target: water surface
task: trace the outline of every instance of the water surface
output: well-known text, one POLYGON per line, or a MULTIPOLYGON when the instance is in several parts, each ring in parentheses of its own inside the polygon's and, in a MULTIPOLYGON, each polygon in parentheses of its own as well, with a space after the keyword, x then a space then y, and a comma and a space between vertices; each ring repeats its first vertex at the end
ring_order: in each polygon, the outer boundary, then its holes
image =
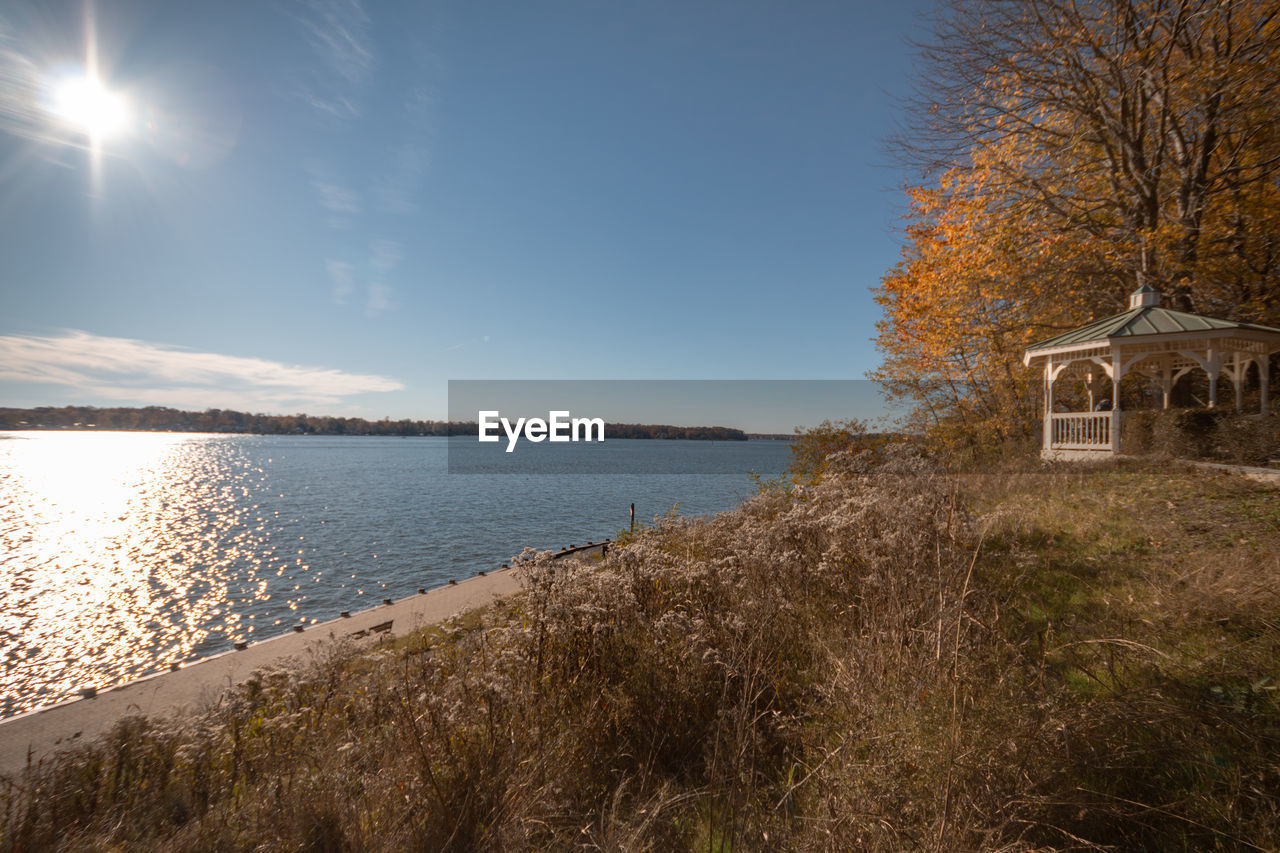
POLYGON ((266 436, 88 432, 0 432, 0 654, 3 658, 0 714, 7 715, 72 696, 84 685, 102 688, 233 647, 235 641, 259 639, 286 631, 294 624, 321 621, 493 567, 526 547, 555 548, 612 535, 625 526, 632 501, 642 522, 678 504, 682 514, 706 514, 730 508, 754 490, 747 471, 773 477, 785 468, 788 447, 782 442, 611 441, 601 447, 626 457, 636 469, 737 471, 680 475, 448 474, 448 443, 469 439, 373 437, 266 436))

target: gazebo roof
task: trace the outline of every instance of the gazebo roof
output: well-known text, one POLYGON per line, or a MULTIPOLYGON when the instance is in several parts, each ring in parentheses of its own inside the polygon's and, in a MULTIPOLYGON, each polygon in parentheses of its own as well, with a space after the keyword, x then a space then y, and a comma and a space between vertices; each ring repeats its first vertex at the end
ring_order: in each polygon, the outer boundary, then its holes
MULTIPOLYGON (((1249 331, 1280 334, 1280 329, 1254 324, 1230 321, 1164 308, 1154 303, 1132 308, 1122 313, 1098 320, 1031 345, 1025 350, 1029 355, 1036 351, 1088 343, 1099 343, 1116 338, 1191 332, 1249 331)), ((1150 288, 1143 289, 1151 293, 1150 288)))

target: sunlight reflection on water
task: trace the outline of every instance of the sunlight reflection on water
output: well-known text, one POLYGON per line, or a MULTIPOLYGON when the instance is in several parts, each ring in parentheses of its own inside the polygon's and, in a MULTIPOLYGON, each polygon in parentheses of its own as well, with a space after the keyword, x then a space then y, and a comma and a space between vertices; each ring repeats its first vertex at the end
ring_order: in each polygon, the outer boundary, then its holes
POLYGON ((232 443, 192 442, 188 436, 120 433, 44 433, 0 442, 0 547, 3 553, 4 606, 0 610, 0 641, 5 651, 4 691, 6 715, 65 696, 82 686, 135 678, 163 663, 191 658, 210 634, 219 630, 235 641, 246 631, 241 614, 222 607, 237 573, 252 583, 264 562, 258 555, 268 535, 262 524, 244 524, 253 507, 242 504, 248 480, 265 476, 248 468, 232 443))
MULTIPOLYGON (((611 535, 624 526, 630 501, 642 522, 679 502, 683 513, 698 514, 729 508, 753 491, 745 476, 520 476, 448 475, 446 439, 83 432, 0 433, 0 599, 1 717, 68 698, 84 686, 103 688, 228 649, 236 642, 281 634, 300 622, 311 623, 469 575, 508 558, 525 547, 552 548, 611 535)), ((672 454, 730 454, 734 464, 772 477, 785 465, 786 448, 769 441, 689 448, 689 442, 617 442, 613 450, 670 459, 672 454)))

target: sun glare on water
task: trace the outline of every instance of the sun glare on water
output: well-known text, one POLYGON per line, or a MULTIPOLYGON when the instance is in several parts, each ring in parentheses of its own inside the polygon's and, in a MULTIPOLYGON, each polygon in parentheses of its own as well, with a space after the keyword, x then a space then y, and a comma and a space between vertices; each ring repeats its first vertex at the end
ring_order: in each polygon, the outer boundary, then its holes
MULTIPOLYGON (((0 438, 0 602, 0 717, 73 696, 80 687, 118 684, 219 647, 215 642, 245 639, 252 623, 237 612, 224 614, 230 593, 254 600, 262 595, 228 589, 260 557, 259 533, 245 522, 247 511, 232 499, 243 472, 227 445, 177 434, 47 432, 0 438)), ((241 585, 262 585, 255 577, 241 585)))

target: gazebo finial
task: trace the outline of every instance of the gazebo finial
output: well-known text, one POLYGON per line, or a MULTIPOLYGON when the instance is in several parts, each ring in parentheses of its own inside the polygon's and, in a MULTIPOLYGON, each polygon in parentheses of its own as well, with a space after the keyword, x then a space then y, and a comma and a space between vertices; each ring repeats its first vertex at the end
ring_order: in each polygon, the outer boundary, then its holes
POLYGON ((1130 295, 1130 300, 1129 305, 1130 309, 1145 307, 1151 307, 1158 306, 1160 302, 1160 293, 1149 285, 1144 283, 1130 295))

